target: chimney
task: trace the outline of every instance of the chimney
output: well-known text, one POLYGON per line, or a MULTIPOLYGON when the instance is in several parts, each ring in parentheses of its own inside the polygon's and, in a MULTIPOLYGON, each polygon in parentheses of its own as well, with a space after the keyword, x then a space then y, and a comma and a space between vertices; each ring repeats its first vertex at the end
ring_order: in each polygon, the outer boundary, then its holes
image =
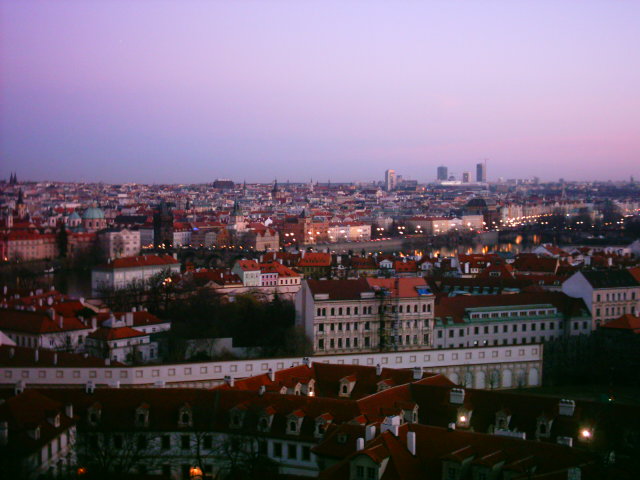
POLYGON ((378 364, 380 363, 376 364, 376 376, 381 376, 382 370, 382 368, 380 364, 378 364))
MULTIPOLYGON (((59 315, 58 318, 58 325, 60 329, 63 329, 64 327, 64 317, 61 315, 59 315)), ((55 320, 55 315, 54 318, 55 320)))
POLYGON ((225 383, 231 387, 234 387, 235 383, 234 379, 232 376, 226 375, 224 378, 225 383))
POLYGON ((86 383, 85 388, 85 393, 89 394, 93 394, 95 390, 95 386, 93 381, 90 380, 86 383))
POLYGON ((53 357, 52 361, 53 365, 57 365, 58 357, 57 353, 55 351, 53 354, 53 357))
POLYGON ((416 433, 411 431, 407 433, 407 448, 411 454, 415 456, 416 454, 416 433))
POLYGON ((275 380, 275 374, 271 368, 268 371, 268 376, 271 382, 274 382, 275 380))
POLYGON ((608 257, 607 259, 607 263, 610 268, 613 264, 613 259, 612 257, 608 257))
POLYGON ((309 357, 303 357, 302 362, 304 366, 310 367, 310 361, 309 357))
POLYGON ((96 330, 97 328, 97 317, 92 317, 91 320, 91 326, 93 330, 96 330))
POLYGON ((73 405, 71 404, 66 404, 65 407, 65 415, 69 418, 73 418, 73 405))
POLYGON ((558 411, 559 415, 568 416, 573 416, 575 408, 575 401, 567 399, 561 399, 559 402, 559 409, 558 411))
POLYGON ((260 385, 258 392, 259 396, 263 396, 266 391, 266 389, 265 385, 260 385))
POLYGON ((134 305, 131 310, 131 312, 135 313, 136 312, 136 308, 134 305))
POLYGON ((133 313, 131 312, 127 312, 125 315, 125 325, 129 327, 132 327, 133 325, 133 313))
POLYGON ((15 384, 14 389, 14 394, 17 395, 21 394, 24 390, 25 389, 25 385, 23 380, 20 380, 15 384))
POLYGON ((15 348, 13 347, 12 346, 9 350, 9 358, 12 359, 15 355, 15 348))
POLYGON ((448 424, 448 431, 454 431, 456 428, 456 424, 455 422, 451 422, 449 423, 448 424))
POLYGON ((37 363, 39 360, 39 351, 36 347, 36 349, 34 349, 34 361, 37 363))
POLYGON ((450 403, 453 404, 462 405, 464 402, 465 394, 465 390, 461 388, 452 388, 450 391, 450 403))
POLYGON ((109 358, 105 358, 105 361, 104 359, 105 366, 110 366, 111 364, 111 359, 109 358))
POLYGON ((363 450, 364 448, 365 442, 364 438, 360 437, 356 439, 356 450, 359 451, 363 450))
POLYGON ((421 379, 423 374, 422 367, 419 367, 417 366, 412 369, 413 375, 413 379, 415 380, 419 380, 421 379))
POLYGON ((8 436, 9 432, 8 423, 7 421, 3 421, 1 422, 0 423, 0 446, 6 446, 8 443, 8 436))
POLYGON ((373 439, 376 435, 376 426, 377 425, 374 424, 366 426, 365 431, 365 438, 366 442, 368 442, 373 439))
POLYGON ((46 310, 47 315, 51 318, 49 319, 55 320, 55 310, 52 308, 50 308, 46 310))

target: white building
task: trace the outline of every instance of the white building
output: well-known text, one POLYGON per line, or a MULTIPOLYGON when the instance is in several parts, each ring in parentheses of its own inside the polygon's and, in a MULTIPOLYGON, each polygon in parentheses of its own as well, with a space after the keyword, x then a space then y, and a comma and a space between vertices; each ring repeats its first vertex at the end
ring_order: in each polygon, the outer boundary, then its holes
POLYGON ((140 254, 141 242, 140 231, 137 230, 109 228, 98 233, 98 240, 101 248, 104 253, 106 258, 113 259, 123 257, 132 257, 140 254))
POLYGON ((92 271, 92 289, 95 294, 99 294, 102 290, 121 289, 133 285, 143 285, 150 279, 156 275, 163 274, 171 275, 180 273, 180 262, 168 255, 143 255, 141 256, 120 258, 112 260, 106 264, 95 267, 92 271))

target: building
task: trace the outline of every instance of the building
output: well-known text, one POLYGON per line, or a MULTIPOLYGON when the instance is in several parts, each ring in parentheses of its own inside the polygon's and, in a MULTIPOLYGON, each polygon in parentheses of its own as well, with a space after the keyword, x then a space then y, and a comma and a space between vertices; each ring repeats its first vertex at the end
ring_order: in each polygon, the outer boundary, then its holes
POLYGON ((385 189, 389 192, 395 190, 397 185, 396 184, 396 175, 395 170, 391 169, 389 169, 385 171, 385 189))
POLYGON ((106 258, 113 259, 123 257, 132 257, 138 255, 141 247, 140 234, 139 230, 109 228, 98 232, 98 241, 103 252, 106 258))
POLYGON ((464 171, 462 175, 462 183, 470 183, 471 175, 471 173, 467 171, 464 171))
POLYGON ((2 253, 5 261, 23 261, 44 260, 57 258, 59 254, 58 243, 55 233, 41 233, 35 230, 26 231, 22 230, 13 230, 0 237, 0 250, 2 253))
POLYGON ((120 362, 128 364, 158 361, 158 343, 151 341, 151 331, 151 326, 147 329, 138 329, 134 323, 134 312, 129 312, 119 317, 113 316, 102 322, 100 327, 89 334, 86 339, 86 352, 95 357, 109 359, 114 362, 120 362))
POLYGON ((439 166, 437 169, 437 180, 441 181, 445 181, 448 180, 448 168, 445 166, 439 166))
POLYGON ((334 353, 418 349, 432 346, 433 308, 434 298, 423 278, 361 278, 341 280, 306 280, 296 296, 296 322, 313 342, 315 353, 334 353))
POLYGON ((101 230, 107 227, 107 222, 104 213, 100 208, 94 207, 90 207, 85 210, 82 215, 81 220, 82 227, 89 232, 93 232, 101 230))
POLYGON ((486 183, 487 179, 487 168, 486 161, 484 162, 478 163, 476 166, 476 182, 481 183, 486 183))
POLYGON ((73 406, 50 398, 33 389, 24 390, 24 383, 20 382, 14 387, 13 395, 0 401, 0 466, 4 478, 64 478, 75 475, 76 457, 76 424, 73 406))
POLYGON ((141 256, 117 258, 96 267, 92 271, 92 289, 95 295, 105 291, 121 289, 131 286, 143 286, 153 277, 160 274, 164 274, 171 275, 180 273, 180 262, 173 257, 168 255, 141 255, 141 256))
POLYGON ((619 270, 585 271, 576 272, 562 283, 562 291, 572 297, 583 299, 590 312, 594 329, 609 321, 628 313, 634 315, 639 312, 640 292, 640 282, 626 269, 619 270))
POLYGON ((580 335, 589 335, 593 330, 589 311, 582 300, 570 297, 560 292, 535 292, 497 295, 464 295, 440 297, 435 306, 434 339, 433 343, 435 348, 459 348, 496 345, 540 343, 562 337, 580 335))

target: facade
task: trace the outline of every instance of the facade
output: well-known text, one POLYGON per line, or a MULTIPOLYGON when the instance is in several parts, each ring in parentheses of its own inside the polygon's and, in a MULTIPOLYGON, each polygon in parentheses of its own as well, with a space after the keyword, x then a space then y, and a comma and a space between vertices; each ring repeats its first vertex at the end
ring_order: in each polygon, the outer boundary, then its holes
POLYGON ((4 261, 13 261, 17 260, 24 261, 55 259, 58 255, 58 245, 56 235, 52 233, 40 233, 36 231, 11 231, 0 238, 0 249, 3 253, 4 261))
POLYGON ((114 259, 107 263, 94 268, 92 271, 92 291, 97 294, 105 290, 125 288, 132 285, 143 285, 150 279, 156 275, 166 272, 169 274, 176 274, 180 273, 180 262, 168 255, 144 255, 140 256, 114 259))
POLYGON ((139 254, 141 246, 140 233, 138 230, 122 229, 111 228, 98 232, 98 240, 102 250, 106 258, 111 259, 126 257, 132 257, 139 254))
POLYGON ((575 299, 558 292, 538 292, 498 295, 466 295, 440 298, 435 307, 434 348, 462 348, 492 345, 525 344, 541 343, 565 336, 588 335, 592 332, 592 324, 589 311, 581 299, 575 299))
POLYGON ((432 346, 433 311, 434 298, 423 278, 397 278, 391 279, 362 278, 353 280, 306 280, 295 298, 297 324, 304 328, 306 335, 313 341, 314 353, 347 353, 352 352, 419 349, 432 346))
POLYGON ((244 286, 247 287, 260 287, 262 283, 262 276, 260 266, 255 260, 238 260, 232 269, 232 273, 236 275, 241 279, 244 286))
POLYGON ((88 354, 98 358, 109 359, 114 362, 131 363, 146 363, 158 360, 158 347, 157 342, 152 342, 150 333, 134 328, 133 314, 129 313, 122 318, 112 317, 102 323, 100 327, 87 336, 85 349, 88 354))
POLYGON ((575 273, 562 284, 562 291, 571 297, 582 298, 590 311, 594 329, 609 321, 628 313, 635 316, 640 310, 640 284, 627 269, 620 270, 584 271, 575 273))

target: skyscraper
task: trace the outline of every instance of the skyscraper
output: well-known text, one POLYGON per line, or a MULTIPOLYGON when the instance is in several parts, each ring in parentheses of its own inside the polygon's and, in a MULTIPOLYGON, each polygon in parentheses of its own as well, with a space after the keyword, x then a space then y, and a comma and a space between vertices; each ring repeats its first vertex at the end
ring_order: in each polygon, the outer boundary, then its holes
POLYGON ((385 173, 385 188, 387 191, 391 191, 395 189, 396 187, 396 177, 395 170, 391 169, 387 169, 385 173))
POLYGON ((468 183, 470 182, 471 174, 470 172, 463 172, 462 177, 462 182, 464 183, 468 183))
POLYGON ((439 166, 437 169, 437 180, 442 181, 446 181, 448 178, 448 168, 445 166, 439 166))
POLYGON ((482 162, 477 164, 476 169, 476 181, 479 183, 485 183, 487 180, 487 171, 486 160, 482 162))

